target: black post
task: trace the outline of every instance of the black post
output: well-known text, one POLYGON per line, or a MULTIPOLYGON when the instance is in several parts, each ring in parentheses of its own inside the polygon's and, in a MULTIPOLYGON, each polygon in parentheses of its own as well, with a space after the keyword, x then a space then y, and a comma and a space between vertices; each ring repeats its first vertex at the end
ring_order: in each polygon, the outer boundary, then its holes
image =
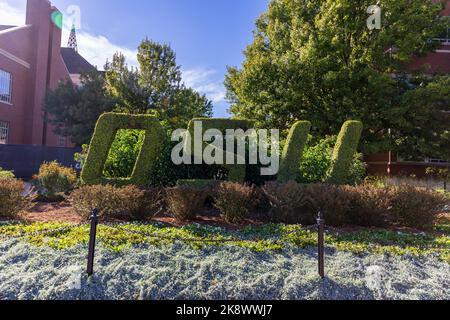
POLYGON ((88 260, 87 269, 87 273, 89 276, 93 276, 94 258, 95 252, 96 238, 98 219, 98 212, 97 208, 92 210, 91 221, 90 237, 89 244, 88 260))
POLYGON ((324 255, 325 257, 324 240, 324 235, 325 221, 322 216, 322 212, 319 212, 317 220, 318 228, 318 264, 319 274, 322 279, 326 278, 325 277, 325 260, 324 255))

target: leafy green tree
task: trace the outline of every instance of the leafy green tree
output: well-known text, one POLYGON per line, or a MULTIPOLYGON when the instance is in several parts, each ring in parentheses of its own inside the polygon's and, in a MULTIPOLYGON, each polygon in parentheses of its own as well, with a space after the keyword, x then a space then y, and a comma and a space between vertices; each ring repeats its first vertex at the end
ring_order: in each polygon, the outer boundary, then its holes
POLYGON ((97 72, 91 72, 86 74, 81 75, 81 86, 76 86, 69 80, 61 82, 57 88, 48 92, 43 103, 43 111, 48 113, 47 122, 54 127, 54 132, 59 135, 70 138, 71 141, 78 146, 89 143, 97 121, 100 115, 113 110, 116 101, 108 95, 104 88, 104 79, 101 73, 97 72))
MULTIPOLYGON (((406 76, 412 57, 424 55, 437 45, 429 40, 445 29, 446 22, 438 17, 443 7, 442 3, 435 4, 430 0, 386 0, 381 2, 382 16, 382 30, 369 30, 367 26, 367 8, 375 3, 371 0, 273 0, 270 4, 268 11, 257 20, 253 43, 245 49, 246 58, 241 68, 229 67, 225 83, 232 113, 236 116, 256 120, 260 126, 280 128, 286 132, 297 120, 307 120, 312 122, 315 137, 335 134, 346 120, 361 120, 365 128, 362 147, 364 152, 371 153, 391 148, 393 141, 401 146, 401 141, 390 139, 388 132, 389 128, 400 137, 412 132, 406 123, 409 115, 414 114, 417 105, 405 103, 415 93, 406 76)), ((418 137, 425 141, 427 133, 423 130, 417 130, 418 137)), ((419 90, 428 92, 435 86, 431 84, 419 90)), ((421 108, 428 119, 431 109, 421 108)), ((436 151, 419 148, 421 153, 436 151)), ((422 128, 434 125, 424 122, 422 128)), ((421 92, 422 97, 429 97, 428 93, 421 92)), ((441 129, 436 135, 445 134, 441 129)))
POLYGON ((410 90, 404 94, 401 105, 407 111, 402 119, 403 123, 401 124, 402 130, 393 130, 391 134, 394 142, 398 147, 397 149, 406 160, 421 160, 423 155, 438 158, 450 160, 450 76, 443 76, 431 79, 424 77, 410 80, 410 84, 414 86, 414 90, 410 90))
POLYGON ((113 56, 112 61, 107 63, 105 67, 106 88, 108 93, 117 100, 116 111, 137 114, 151 114, 156 116, 169 128, 186 128, 189 121, 196 117, 212 117, 212 103, 205 96, 186 86, 182 83, 182 75, 179 67, 176 62, 176 55, 170 46, 145 39, 138 48, 138 55, 139 69, 129 68, 124 57, 121 53, 117 53, 113 56))
POLYGON ((176 55, 169 45, 156 43, 146 38, 139 46, 137 58, 140 66, 140 77, 139 84, 146 92, 148 99, 148 109, 168 109, 174 94, 181 86, 182 75, 180 68, 176 62, 176 55))
POLYGON ((146 113, 148 108, 148 99, 143 89, 139 84, 140 75, 138 69, 129 68, 126 63, 126 59, 123 54, 118 52, 112 58, 111 62, 107 61, 105 68, 105 87, 108 94, 112 97, 114 97, 117 103, 115 109, 116 112, 139 114, 146 113))

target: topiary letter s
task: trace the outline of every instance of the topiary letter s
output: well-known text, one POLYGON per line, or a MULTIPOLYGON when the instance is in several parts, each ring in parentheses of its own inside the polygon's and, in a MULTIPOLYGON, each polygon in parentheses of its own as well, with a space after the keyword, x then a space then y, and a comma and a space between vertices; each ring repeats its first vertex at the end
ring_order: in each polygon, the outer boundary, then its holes
POLYGON ((166 138, 165 133, 157 118, 149 115, 134 115, 111 113, 105 113, 98 120, 85 163, 81 175, 82 182, 86 184, 104 184, 108 183, 116 185, 124 185, 131 184, 139 186, 147 186, 151 177, 152 169, 163 145, 164 139, 166 138), (104 167, 111 147, 117 132, 119 129, 133 129, 145 131, 145 135, 141 150, 137 159, 131 178, 107 179, 103 176, 104 167))
POLYGON ((306 145, 311 127, 311 123, 307 121, 299 121, 294 125, 290 131, 286 144, 284 148, 281 160, 280 169, 278 175, 278 181, 284 183, 290 181, 295 181, 297 177, 300 170, 301 161, 303 156, 304 149, 306 145))
POLYGON ((348 181, 349 170, 360 141, 363 129, 363 124, 359 121, 347 121, 343 126, 337 140, 337 143, 334 149, 332 157, 332 165, 329 173, 328 182, 334 184, 344 184, 348 181))

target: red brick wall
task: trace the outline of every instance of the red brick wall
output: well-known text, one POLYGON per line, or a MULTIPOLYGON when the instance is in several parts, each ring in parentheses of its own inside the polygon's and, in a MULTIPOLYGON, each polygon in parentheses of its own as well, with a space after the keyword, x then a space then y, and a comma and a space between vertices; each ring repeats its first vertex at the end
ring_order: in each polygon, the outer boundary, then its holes
MULTIPOLYGON (((47 0, 29 0, 27 3, 26 26, 7 30, 0 32, 0 48, 28 63, 28 68, 0 54, 0 68, 13 74, 13 87, 12 106, 0 102, 0 119, 10 122, 9 137, 8 144, 19 144, 59 146, 59 137, 53 133, 52 127, 46 127, 43 120, 42 102, 48 89, 53 89, 57 86, 59 81, 70 77, 60 53, 61 39, 61 30, 51 22, 51 13, 56 10, 47 0), (44 138, 44 131, 47 132, 44 138)), ((73 146, 66 143, 67 148, 73 146)))

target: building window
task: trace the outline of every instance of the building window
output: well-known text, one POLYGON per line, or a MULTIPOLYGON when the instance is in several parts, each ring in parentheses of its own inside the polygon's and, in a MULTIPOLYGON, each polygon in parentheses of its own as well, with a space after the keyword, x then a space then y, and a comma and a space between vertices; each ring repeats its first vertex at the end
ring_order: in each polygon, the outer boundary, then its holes
POLYGON ((7 144, 8 142, 9 127, 9 123, 5 121, 1 121, 0 119, 0 144, 7 144))
POLYGON ((0 69, 0 102, 2 102, 10 104, 12 103, 12 74, 0 69))
POLYGON ((66 137, 60 136, 58 136, 58 146, 61 147, 66 147, 67 141, 66 137))

